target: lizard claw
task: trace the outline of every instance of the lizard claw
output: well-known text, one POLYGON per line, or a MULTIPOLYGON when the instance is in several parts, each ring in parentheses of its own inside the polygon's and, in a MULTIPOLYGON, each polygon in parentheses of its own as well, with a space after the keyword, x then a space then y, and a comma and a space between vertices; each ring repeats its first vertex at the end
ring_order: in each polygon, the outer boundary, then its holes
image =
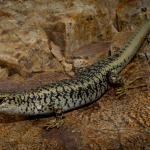
POLYGON ((143 78, 144 77, 136 77, 135 79, 127 82, 126 83, 125 85, 116 89, 116 94, 119 98, 120 97, 124 95, 126 95, 127 91, 130 91, 128 90, 133 89, 148 86, 145 84, 133 85, 135 82, 136 81, 143 78))
POLYGON ((43 127, 44 129, 49 130, 54 128, 58 128, 57 129, 61 127, 64 123, 64 120, 60 119, 61 118, 57 119, 59 118, 54 118, 54 119, 46 123, 43 127))

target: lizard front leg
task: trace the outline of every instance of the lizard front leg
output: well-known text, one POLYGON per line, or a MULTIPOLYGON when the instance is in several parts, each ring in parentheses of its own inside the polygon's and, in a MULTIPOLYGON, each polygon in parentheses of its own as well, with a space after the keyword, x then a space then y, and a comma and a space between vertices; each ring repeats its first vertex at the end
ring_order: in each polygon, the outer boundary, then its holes
POLYGON ((110 71, 109 73, 108 71, 107 77, 108 81, 111 86, 115 86, 119 87, 124 85, 124 81, 122 77, 117 73, 114 71, 110 71))
POLYGON ((116 93, 117 96, 120 97, 124 95, 126 95, 127 91, 131 90, 132 89, 143 87, 148 86, 146 84, 134 85, 133 84, 138 80, 142 79, 144 77, 139 77, 139 76, 134 79, 135 80, 127 81, 125 82, 124 86, 117 88, 116 93))
POLYGON ((131 84, 135 82, 137 80, 141 78, 139 77, 132 81, 128 82, 126 81, 125 83, 124 80, 119 74, 114 71, 110 71, 107 76, 108 81, 110 85, 110 86, 117 87, 116 91, 116 95, 119 97, 120 97, 126 94, 128 90, 133 88, 133 86, 131 84))

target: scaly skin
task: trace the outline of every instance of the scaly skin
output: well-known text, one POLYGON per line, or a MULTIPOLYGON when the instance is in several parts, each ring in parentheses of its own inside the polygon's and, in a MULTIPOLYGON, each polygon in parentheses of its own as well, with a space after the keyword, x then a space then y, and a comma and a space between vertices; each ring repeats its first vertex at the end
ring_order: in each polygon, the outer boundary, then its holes
POLYGON ((150 30, 150 20, 148 20, 142 27, 137 30, 124 46, 124 47, 117 52, 112 56, 110 56, 104 60, 100 61, 86 69, 73 79, 69 80, 64 80, 57 83, 50 84, 47 86, 41 87, 31 91, 27 92, 27 91, 15 93, 0 93, 0 100, 2 101, 0 105, 0 112, 8 114, 31 115, 37 115, 54 113, 60 110, 64 112, 89 104, 99 99, 105 92, 108 89, 109 83, 107 75, 112 72, 118 73, 129 63, 140 47, 143 41, 149 32, 150 30))

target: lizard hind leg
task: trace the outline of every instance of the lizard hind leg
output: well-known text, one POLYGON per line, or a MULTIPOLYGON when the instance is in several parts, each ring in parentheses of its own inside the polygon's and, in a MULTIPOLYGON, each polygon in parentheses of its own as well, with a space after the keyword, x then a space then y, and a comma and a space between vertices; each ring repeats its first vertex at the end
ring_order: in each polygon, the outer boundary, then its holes
POLYGON ((124 85, 124 81, 122 77, 123 76, 121 76, 117 73, 115 71, 111 71, 109 72, 108 73, 107 78, 110 85, 113 86, 119 87, 124 85))

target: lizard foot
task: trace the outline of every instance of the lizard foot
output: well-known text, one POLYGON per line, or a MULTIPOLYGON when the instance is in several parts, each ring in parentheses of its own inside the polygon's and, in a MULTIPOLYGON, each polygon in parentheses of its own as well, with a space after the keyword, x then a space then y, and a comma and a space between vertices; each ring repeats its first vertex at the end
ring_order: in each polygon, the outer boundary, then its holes
POLYGON ((118 97, 119 98, 124 95, 126 95, 127 91, 130 91, 128 90, 133 89, 148 86, 145 84, 133 85, 135 82, 136 81, 143 78, 144 77, 137 77, 133 80, 128 82, 126 82, 126 84, 122 87, 117 88, 116 93, 116 94, 118 97))
POLYGON ((59 118, 54 118, 54 119, 48 122, 44 125, 43 126, 44 129, 49 130, 55 128, 59 129, 57 128, 59 128, 64 124, 64 120, 59 118))
POLYGON ((63 113, 61 108, 56 108, 58 109, 54 109, 55 117, 54 119, 44 125, 44 128, 47 130, 54 128, 60 128, 64 123, 63 117, 64 119, 63 113))

